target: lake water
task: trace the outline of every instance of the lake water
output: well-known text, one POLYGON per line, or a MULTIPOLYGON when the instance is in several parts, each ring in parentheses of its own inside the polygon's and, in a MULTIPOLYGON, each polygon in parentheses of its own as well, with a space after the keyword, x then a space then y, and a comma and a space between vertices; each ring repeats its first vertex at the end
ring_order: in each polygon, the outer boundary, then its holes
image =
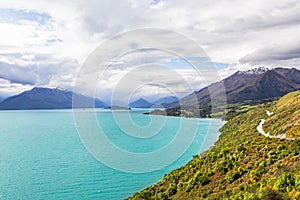
MULTIPOLYGON (((217 139, 219 135, 218 129, 224 124, 221 120, 213 119, 184 119, 197 124, 198 128, 196 135, 191 145, 180 158, 162 169, 146 173, 132 173, 120 171, 109 167, 96 159, 89 152, 82 143, 75 127, 72 110, 35 110, 31 111, 0 111, 0 199, 119 199, 123 199, 161 179, 164 174, 185 164, 196 154, 209 148, 217 139), (209 131, 206 138, 207 129, 209 131)), ((104 130, 108 139, 117 146, 132 152, 151 152, 164 147, 175 135, 182 118, 171 117, 151 116, 157 119, 165 119, 164 125, 157 135, 143 141, 137 138, 128 136, 115 122, 111 111, 105 110, 99 110, 96 114, 99 123, 104 130)), ((138 109, 130 111, 131 119, 140 126, 147 126, 151 121, 150 117, 142 114, 145 110, 138 109)), ((113 157, 108 150, 106 154, 113 157)), ((126 121, 120 126, 126 126, 126 121)), ((189 134, 188 127, 184 129, 189 134)), ((177 148, 181 149, 180 144, 177 148)))

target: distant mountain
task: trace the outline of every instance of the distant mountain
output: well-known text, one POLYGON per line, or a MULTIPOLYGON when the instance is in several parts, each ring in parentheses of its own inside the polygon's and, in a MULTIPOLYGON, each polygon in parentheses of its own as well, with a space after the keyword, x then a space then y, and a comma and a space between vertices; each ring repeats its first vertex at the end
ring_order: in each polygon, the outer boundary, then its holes
POLYGON ((300 84, 300 71, 294 68, 290 69, 286 68, 278 68, 274 69, 274 71, 280 74, 290 80, 294 82, 295 83, 300 84))
POLYGON ((182 102, 189 104, 195 104, 210 101, 210 95, 209 90, 213 91, 214 95, 217 96, 221 94, 222 90, 219 89, 224 85, 226 93, 227 99, 227 103, 233 103, 240 102, 244 100, 250 100, 254 101, 267 99, 269 98, 280 97, 290 92, 298 89, 300 85, 299 84, 300 71, 296 69, 277 68, 272 70, 269 70, 265 68, 258 68, 253 70, 243 71, 239 71, 220 82, 214 83, 209 86, 202 89, 194 93, 197 95, 198 102, 189 102, 190 96, 183 98, 182 102))
POLYGON ((130 103, 129 106, 129 107, 134 108, 150 108, 153 104, 146 100, 142 98, 139 99, 130 103))
POLYGON ((72 92, 59 89, 55 89, 35 87, 32 90, 23 92, 23 93, 10 97, 6 99, 0 103, 0 109, 5 110, 12 110, 35 109, 65 109, 72 108, 72 98, 74 94, 78 100, 78 104, 75 108, 86 108, 93 103, 95 103, 95 107, 99 108, 108 106, 103 102, 101 100, 74 93, 72 92))
MULTIPOLYGON (((206 104, 210 103, 211 99, 210 98, 210 92, 213 92, 214 96, 222 96, 225 88, 226 95, 241 88, 247 84, 251 82, 260 75, 268 71, 268 69, 260 67, 260 68, 244 71, 238 71, 232 75, 226 78, 219 82, 214 83, 197 91, 194 92, 194 94, 189 95, 181 99, 180 101, 183 106, 191 107, 191 106, 195 108, 202 104, 206 104), (196 95, 197 99, 193 98, 192 99, 192 95, 196 95)), ((169 106, 171 107, 176 107, 179 105, 174 104, 169 106)), ((227 103, 231 103, 228 100, 227 98, 227 102, 227 103)))
POLYGON ((2 97, 0 97, 0 103, 2 102, 7 98, 2 97))
MULTIPOLYGON (((260 75, 263 74, 269 70, 267 69, 262 67, 254 69, 243 71, 238 71, 234 74, 224 79, 223 82, 224 85, 227 93, 228 93, 242 87, 248 83, 252 81, 260 75)), ((222 84, 222 82, 219 82, 219 84, 212 84, 217 86, 220 84, 222 84)))
POLYGON ((227 97, 228 102, 232 103, 236 103, 245 100, 257 100, 270 99, 276 97, 280 97, 290 92, 300 89, 300 84, 298 84, 294 82, 286 76, 284 76, 278 73, 274 70, 270 70, 260 75, 251 82, 250 82, 241 88, 235 91, 230 92, 227 97))
POLYGON ((175 96, 166 96, 168 97, 164 97, 157 99, 159 100, 154 101, 153 104, 158 105, 169 104, 173 103, 178 102, 178 98, 175 96))
MULTIPOLYGON (((263 68, 256 68, 256 69, 244 71, 239 71, 219 82, 214 83, 181 99, 181 108, 178 103, 169 104, 169 109, 166 111, 168 115, 183 115, 180 111, 181 109, 192 111, 196 109, 202 110, 201 117, 210 116, 211 98, 210 91, 215 98, 222 97, 225 88, 227 104, 231 104, 240 103, 240 104, 247 103, 255 104, 266 101, 269 101, 275 98, 278 98, 290 92, 300 89, 300 71, 294 68, 290 69, 286 68, 278 68, 270 70, 263 68), (197 98, 192 98, 192 95, 196 95, 197 98)), ((192 116, 191 112, 189 112, 192 116)))

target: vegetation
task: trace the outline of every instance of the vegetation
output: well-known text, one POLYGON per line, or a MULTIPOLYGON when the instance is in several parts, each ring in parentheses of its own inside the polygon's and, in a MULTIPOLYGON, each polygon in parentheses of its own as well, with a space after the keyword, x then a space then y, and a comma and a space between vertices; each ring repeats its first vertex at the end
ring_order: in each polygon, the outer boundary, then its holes
MULTIPOLYGON (((180 117, 197 118, 220 118, 228 120, 242 113, 244 113, 250 110, 251 109, 255 109, 258 104, 262 103, 262 101, 244 101, 242 102, 215 107, 213 113, 212 110, 212 106, 208 103, 204 103, 200 105, 198 106, 200 107, 190 106, 192 107, 185 106, 181 108, 182 107, 169 108, 165 110, 155 110, 149 113, 144 114, 159 115, 176 116, 180 117)), ((277 99, 275 98, 271 99, 268 99, 264 101, 263 102, 272 102, 270 101, 277 99)))
POLYGON ((264 125, 265 130, 271 134, 275 135, 282 134, 287 134, 287 137, 294 137, 299 135, 300 133, 300 91, 295 91, 297 92, 293 92, 286 95, 277 102, 272 108, 272 112, 274 112, 274 114, 270 117, 268 117, 264 125))
MULTIPOLYGON (((257 132, 256 127, 262 118, 267 118, 266 110, 275 111, 280 111, 281 107, 290 103, 289 97, 295 103, 290 105, 290 116, 300 116, 296 113, 300 110, 293 108, 300 105, 300 99, 293 96, 285 96, 276 103, 267 103, 256 106, 245 107, 241 107, 237 113, 237 116, 233 116, 222 128, 220 138, 210 150, 194 157, 191 161, 184 166, 165 175, 161 181, 154 185, 145 189, 129 198, 134 200, 143 199, 235 199, 260 199, 264 200, 273 199, 291 199, 295 200, 300 199, 300 138, 293 141, 267 138, 257 132)), ((275 121, 267 128, 274 130, 276 128, 286 130, 282 126, 291 118, 287 117, 282 119, 278 117, 280 127, 277 126, 275 121)))

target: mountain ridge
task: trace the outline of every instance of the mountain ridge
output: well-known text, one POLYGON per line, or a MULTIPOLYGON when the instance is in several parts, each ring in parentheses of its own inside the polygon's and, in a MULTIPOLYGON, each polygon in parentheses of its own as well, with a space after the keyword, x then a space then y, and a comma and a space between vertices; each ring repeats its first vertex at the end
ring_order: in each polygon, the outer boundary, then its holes
POLYGON ((235 91, 232 91, 232 93, 228 93, 228 97, 231 98, 235 97, 234 98, 233 100, 229 99, 229 103, 237 103, 238 101, 245 100, 261 100, 271 98, 280 97, 290 92, 300 89, 300 85, 285 77, 274 70, 269 70, 253 79, 252 81, 235 91))
POLYGON ((96 108, 106 107, 106 104, 100 100, 89 97, 83 96, 85 95, 78 94, 68 91, 56 88, 35 87, 31 90, 29 90, 13 96, 9 97, 0 103, 0 110, 13 110, 36 109, 68 109, 73 108, 72 101, 73 96, 78 99, 79 103, 75 108, 87 108, 94 104, 96 108))
POLYGON ((129 102, 129 107, 134 108, 150 108, 153 104, 143 98, 140 98, 136 100, 131 102, 130 104, 129 102))
POLYGON ((178 102, 178 98, 175 96, 165 96, 167 97, 162 97, 158 99, 153 102, 152 103, 152 104, 161 105, 165 104, 169 104, 173 103, 178 102))
POLYGON ((0 103, 4 101, 6 98, 0 96, 0 103))
MULTIPOLYGON (((211 102, 210 91, 213 91, 214 98, 218 98, 226 96, 227 105, 236 104, 256 104, 273 100, 293 91, 300 89, 300 71, 294 68, 277 68, 273 69, 261 68, 244 71, 238 71, 230 76, 218 82, 214 83, 180 99, 181 106, 177 103, 168 105, 168 109, 166 111, 167 115, 194 117, 208 117, 212 115, 211 106, 211 102), (194 112, 197 108, 201 112, 194 112), (192 95, 196 95, 197 99, 192 97, 192 95), (205 109, 205 113, 201 111, 205 109), (189 115, 185 115, 185 113, 189 113, 189 115), (225 88, 225 94, 223 93, 225 88), (186 110, 188 112, 182 112, 186 110)), ((226 109, 224 108, 217 108, 216 110, 223 111, 226 109)), ((220 113, 216 115, 220 117, 224 114, 220 113)))

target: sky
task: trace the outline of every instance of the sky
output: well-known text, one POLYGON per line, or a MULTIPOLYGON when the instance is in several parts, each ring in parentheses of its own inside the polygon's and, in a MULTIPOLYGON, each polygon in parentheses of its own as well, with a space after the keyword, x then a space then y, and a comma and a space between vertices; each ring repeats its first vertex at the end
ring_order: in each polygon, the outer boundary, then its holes
MULTIPOLYGON (((82 67, 89 56, 97 47, 117 35, 137 29, 148 28, 167 29, 181 34, 192 40, 200 46, 205 54, 215 65, 219 76, 224 78, 239 70, 249 69, 262 66, 270 68, 279 67, 294 67, 300 69, 300 1, 294 0, 246 0, 242 1, 232 0, 192 0, 188 1, 176 0, 76 0, 71 1, 55 0, 50 1, 34 0, 22 1, 18 0, 0 1, 0 96, 5 97, 19 93, 37 86, 42 87, 57 87, 72 91, 82 67)), ((172 95, 177 88, 181 96, 217 80, 213 78, 204 78, 196 74, 194 69, 190 67, 181 57, 170 55, 163 56, 163 52, 149 51, 137 51, 128 55, 120 56, 119 60, 113 62, 113 66, 99 82, 95 96, 107 101, 112 94, 116 87, 122 78, 137 66, 146 63, 156 62, 169 67, 191 85, 191 89, 185 93, 180 90, 182 80, 174 79, 159 85, 148 82, 135 88, 131 93, 133 99, 141 96, 145 96, 152 100, 165 95, 172 95), (174 84, 171 91, 168 84, 174 84)), ((146 67, 147 71, 139 72, 141 77, 155 77, 155 74, 169 72, 150 70, 146 67)), ((182 47, 183 44, 171 37, 166 37, 167 43, 174 42, 173 46, 182 47)), ((192 59, 202 62, 202 57, 193 55, 192 59)), ((126 91, 126 86, 121 88, 126 91)))

